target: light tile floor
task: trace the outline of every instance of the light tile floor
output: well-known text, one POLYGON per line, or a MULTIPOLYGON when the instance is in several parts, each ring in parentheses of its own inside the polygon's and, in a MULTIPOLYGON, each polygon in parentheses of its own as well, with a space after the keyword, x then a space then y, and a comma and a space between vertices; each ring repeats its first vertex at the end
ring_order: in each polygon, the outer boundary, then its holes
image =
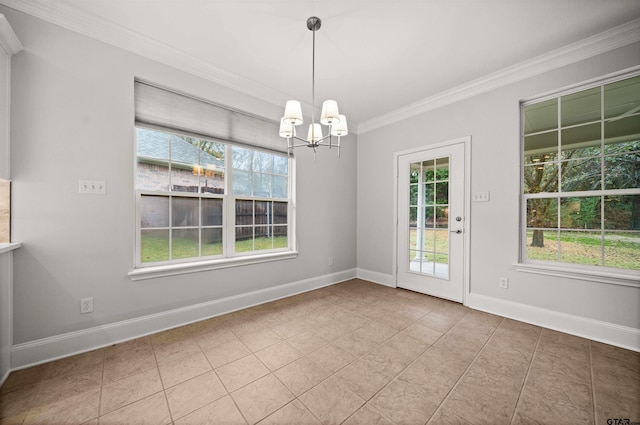
POLYGON ((473 310, 462 305, 399 289, 393 289, 359 280, 351 281, 113 346, 12 373, 0 390, 0 424, 160 424, 294 424, 397 424, 607 424, 609 418, 628 418, 631 422, 640 421, 640 354, 473 310))

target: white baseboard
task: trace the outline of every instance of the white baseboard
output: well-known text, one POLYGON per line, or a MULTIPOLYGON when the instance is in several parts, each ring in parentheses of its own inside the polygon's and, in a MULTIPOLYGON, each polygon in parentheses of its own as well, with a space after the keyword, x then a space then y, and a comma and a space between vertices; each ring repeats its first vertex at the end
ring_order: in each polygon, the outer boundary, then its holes
POLYGON ((242 294, 132 319, 18 344, 13 345, 11 352, 11 366, 14 371, 42 363, 126 341, 227 313, 313 290, 351 279, 356 277, 356 268, 242 294))
POLYGON ((359 268, 356 268, 356 274, 357 278, 379 284, 395 288, 396 286, 395 281, 394 283, 393 275, 377 272, 359 268))
POLYGON ((578 336, 631 350, 640 352, 640 329, 610 323, 523 304, 472 293, 467 295, 466 303, 468 307, 520 321, 578 336))

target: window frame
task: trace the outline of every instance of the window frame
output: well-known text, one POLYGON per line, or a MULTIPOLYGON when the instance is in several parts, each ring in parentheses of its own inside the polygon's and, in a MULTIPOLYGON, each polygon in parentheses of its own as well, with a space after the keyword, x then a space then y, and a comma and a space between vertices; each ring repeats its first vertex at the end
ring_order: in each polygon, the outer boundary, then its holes
MULTIPOLYGON (((556 198, 559 208, 561 200, 574 197, 600 197, 630 195, 640 195, 640 188, 622 189, 605 189, 601 181, 600 187, 594 190, 561 192, 561 181, 556 192, 525 193, 525 146, 524 111, 526 106, 537 104, 555 99, 559 102, 562 97, 596 88, 600 88, 601 101, 603 101, 605 85, 640 76, 640 70, 636 67, 578 84, 537 97, 521 101, 519 105, 520 129, 519 138, 520 142, 519 159, 520 184, 519 189, 519 243, 518 260, 514 265, 517 271, 560 277, 637 287, 640 286, 640 270, 607 267, 603 265, 588 265, 548 260, 527 259, 527 200, 541 198, 556 198)), ((588 125, 588 122, 563 126, 559 120, 556 127, 548 131, 562 132, 567 129, 588 125)), ((605 103, 600 104, 600 117, 594 121, 600 124, 601 137, 603 137, 604 125, 607 121, 604 115, 605 103)), ((555 160, 559 167, 563 160, 561 154, 563 145, 558 141, 558 156, 555 160)), ((601 169, 605 167, 604 159, 608 154, 602 148, 597 156, 602 160, 601 169)), ((600 231, 603 238, 606 233, 602 225, 594 231, 600 231)), ((561 230, 560 222, 556 230, 561 230)), ((557 108, 561 109, 562 105, 558 104, 557 108)))
MULTIPOLYGON (((201 135, 195 135, 187 132, 140 123, 136 123, 134 127, 134 185, 135 207, 134 267, 128 274, 131 280, 138 280, 247 265, 289 259, 297 257, 295 230, 295 159, 292 155, 254 146, 235 143, 201 135), (190 137, 222 144, 225 148, 224 183, 224 194, 171 191, 171 185, 167 191, 150 190, 137 188, 137 169, 138 165, 137 144, 137 128, 190 137), (200 230, 211 226, 203 226, 201 219, 201 199, 222 199, 222 255, 192 257, 147 263, 141 262, 142 234, 142 196, 159 196, 168 198, 170 206, 173 198, 195 198, 199 200, 198 212, 199 220, 198 226, 186 226, 200 230), (235 252, 236 202, 240 199, 258 201, 287 202, 287 247, 255 251, 235 252), (287 198, 244 195, 236 195, 232 193, 233 181, 232 150, 234 146, 253 151, 265 152, 274 155, 281 155, 287 159, 287 198)), ((167 228, 170 242, 172 230, 176 228, 171 221, 170 214, 167 228)), ((203 251, 200 241, 198 245, 199 255, 203 251)), ((169 176, 172 168, 169 166, 169 176)))

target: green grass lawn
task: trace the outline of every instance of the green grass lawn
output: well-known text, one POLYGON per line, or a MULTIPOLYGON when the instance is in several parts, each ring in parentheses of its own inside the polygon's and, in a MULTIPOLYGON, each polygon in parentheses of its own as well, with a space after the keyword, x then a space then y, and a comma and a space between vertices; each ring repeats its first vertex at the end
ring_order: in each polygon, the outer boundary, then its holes
MULTIPOLYGON (((592 265, 602 265, 602 240, 599 232, 590 233, 582 232, 560 232, 560 254, 558 259, 558 237, 555 231, 544 232, 544 247, 532 247, 531 244, 533 231, 527 231, 527 258, 535 260, 557 261, 569 263, 592 265)), ((603 264, 607 267, 633 269, 640 269, 640 235, 628 233, 608 233, 605 236, 604 247, 605 259, 603 264)))
MULTIPOLYGON (((155 234, 143 234, 141 248, 141 262, 145 263, 150 262, 169 261, 169 246, 168 233, 165 231, 159 231, 155 234)), ((279 236, 272 238, 263 237, 255 239, 255 245, 252 239, 236 241, 235 252, 243 252, 262 251, 271 249, 286 248, 288 244, 287 236, 279 236)), ((177 259, 198 257, 198 242, 191 239, 173 237, 173 247, 172 258, 177 259)), ((222 242, 206 244, 202 245, 202 256, 210 256, 222 254, 222 242)))

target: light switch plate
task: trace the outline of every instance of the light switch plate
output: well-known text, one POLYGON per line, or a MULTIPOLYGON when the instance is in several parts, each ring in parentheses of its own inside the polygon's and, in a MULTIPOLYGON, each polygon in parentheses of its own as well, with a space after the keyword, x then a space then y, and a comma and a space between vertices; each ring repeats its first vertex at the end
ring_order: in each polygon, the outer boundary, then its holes
POLYGON ((473 202, 489 202, 490 198, 490 194, 487 190, 487 192, 474 192, 473 197, 473 202))
POLYGON ((86 180, 82 180, 82 178, 79 182, 79 194, 93 194, 106 195, 106 181, 86 180))

